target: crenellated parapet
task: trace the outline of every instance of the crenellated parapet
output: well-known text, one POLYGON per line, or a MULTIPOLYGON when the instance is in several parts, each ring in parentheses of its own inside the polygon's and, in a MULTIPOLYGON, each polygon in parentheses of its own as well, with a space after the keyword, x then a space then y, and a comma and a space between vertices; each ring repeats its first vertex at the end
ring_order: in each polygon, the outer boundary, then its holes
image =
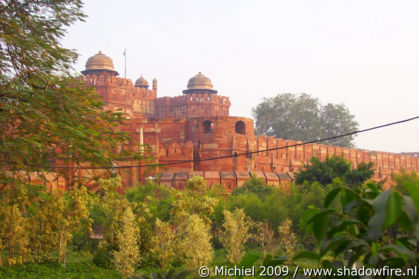
POLYGON ((85 84, 97 87, 96 86, 115 86, 125 89, 132 89, 134 86, 131 80, 129 79, 110 75, 105 73, 100 73, 102 74, 87 74, 84 76, 85 84))
POLYGON ((215 116, 228 116, 229 114, 230 101, 228 97, 205 93, 204 94, 198 93, 194 93, 192 94, 188 94, 181 96, 156 98, 155 103, 156 111, 155 116, 158 118, 174 117, 172 118, 192 117, 215 116))
POLYGON ((419 157, 412 155, 375 151, 319 144, 306 144, 302 145, 301 142, 297 142, 293 140, 276 139, 262 135, 256 138, 254 144, 250 144, 251 147, 249 151, 265 150, 271 148, 277 148, 275 150, 257 153, 255 157, 254 169, 260 171, 296 171, 308 163, 312 157, 316 157, 323 161, 328 157, 337 156, 341 157, 349 161, 355 167, 362 163, 373 163, 375 170, 375 174, 374 179, 379 180, 386 178, 390 179, 391 175, 402 171, 413 172, 419 172, 419 157), (301 144, 297 146, 294 144, 301 144))
POLYGON ((86 85, 95 87, 96 92, 103 97, 106 104, 106 108, 115 111, 120 111, 126 114, 126 116, 130 118, 141 117, 145 115, 153 116, 155 112, 154 100, 156 99, 157 93, 157 88, 153 88, 152 90, 145 88, 135 87, 130 79, 123 78, 111 75, 105 72, 100 74, 86 74, 84 77, 84 81, 86 85))
POLYGON ((161 143, 160 144, 158 156, 158 160, 160 164, 165 164, 178 163, 170 166, 170 170, 181 171, 193 171, 194 163, 192 162, 193 158, 193 146, 192 142, 182 143, 176 141, 171 142, 161 143))

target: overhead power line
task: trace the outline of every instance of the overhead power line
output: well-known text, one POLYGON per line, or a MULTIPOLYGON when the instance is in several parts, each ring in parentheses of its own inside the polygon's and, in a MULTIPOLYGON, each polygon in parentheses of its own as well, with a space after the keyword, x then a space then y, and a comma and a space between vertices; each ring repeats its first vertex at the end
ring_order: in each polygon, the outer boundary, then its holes
MULTIPOLYGON (((303 142, 285 146, 269 148, 261 150, 252 151, 240 153, 236 153, 231 155, 218 156, 214 157, 200 159, 196 159, 180 161, 168 163, 158 164, 131 165, 125 166, 117 166, 115 165, 111 166, 83 167, 79 166, 78 169, 92 170, 95 169, 119 169, 151 167, 157 167, 183 164, 187 163, 191 163, 215 160, 235 157, 244 156, 248 156, 254 154, 272 151, 284 149, 316 143, 320 142, 339 138, 353 135, 383 128, 400 124, 418 119, 419 119, 419 116, 409 118, 377 126, 372 127, 343 134, 320 139, 303 142)), ((75 168, 68 166, 57 166, 53 167, 44 167, 49 169, 52 168, 60 169, 71 168, 75 168)), ((42 168, 42 167, 32 165, 31 167, 37 167, 42 168)), ((10 164, 10 162, 5 162, 10 164)))

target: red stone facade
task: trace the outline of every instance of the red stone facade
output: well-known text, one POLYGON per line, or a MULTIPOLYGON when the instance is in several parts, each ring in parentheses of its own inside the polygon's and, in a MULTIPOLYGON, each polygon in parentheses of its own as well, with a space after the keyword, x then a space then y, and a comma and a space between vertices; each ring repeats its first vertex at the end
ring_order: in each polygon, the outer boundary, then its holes
MULTIPOLYGON (((117 77, 116 71, 104 69, 102 70, 95 68, 91 71, 87 65, 86 69, 83 73, 86 84, 94 87, 103 98, 108 109, 114 110, 119 109, 126 113, 129 119, 128 125, 124 126, 125 131, 129 132, 136 141, 140 142, 140 131, 142 130, 144 143, 150 146, 154 159, 153 163, 162 164, 205 159, 222 156, 226 156, 271 148, 277 148, 295 145, 295 141, 255 135, 253 119, 229 116, 230 101, 228 97, 218 95, 217 91, 213 90, 211 81, 200 73, 189 81, 187 90, 183 91, 183 95, 175 97, 158 97, 157 88, 157 81, 153 80, 152 89, 148 89, 148 84, 142 76, 134 85, 131 80, 117 77)), ((350 161, 355 167, 362 162, 373 162, 376 169, 375 179, 383 179, 402 169, 419 172, 419 158, 416 154, 408 155, 329 146, 318 144, 306 144, 308 145, 280 149, 251 155, 237 156, 214 160, 191 162, 159 167, 151 172, 134 167, 121 172, 124 185, 129 186, 135 184, 151 174, 159 176, 162 183, 181 189, 189 177, 194 174, 203 176, 209 184, 221 184, 231 191, 253 175, 263 178, 271 185, 285 185, 292 179, 292 173, 309 161, 313 155, 323 160, 328 156, 338 155, 350 161)), ((129 165, 140 165, 145 162, 124 162, 129 165)))

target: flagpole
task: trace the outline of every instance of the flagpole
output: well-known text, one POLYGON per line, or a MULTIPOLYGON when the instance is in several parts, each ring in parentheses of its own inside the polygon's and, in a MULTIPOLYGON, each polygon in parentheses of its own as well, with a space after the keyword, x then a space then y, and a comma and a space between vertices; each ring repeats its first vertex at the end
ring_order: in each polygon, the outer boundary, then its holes
POLYGON ((124 55, 125 59, 124 68, 124 75, 126 79, 126 71, 127 73, 126 64, 126 48, 125 46, 124 55))

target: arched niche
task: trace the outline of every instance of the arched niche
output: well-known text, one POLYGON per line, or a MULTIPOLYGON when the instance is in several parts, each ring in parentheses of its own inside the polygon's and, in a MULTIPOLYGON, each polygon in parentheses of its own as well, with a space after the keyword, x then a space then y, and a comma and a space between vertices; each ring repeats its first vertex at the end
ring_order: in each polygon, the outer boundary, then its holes
POLYGON ((203 132, 206 133, 213 133, 213 129, 214 123, 213 125, 212 121, 206 120, 205 122, 204 120, 202 124, 203 128, 203 132))
POLYGON ((235 131, 236 133, 245 135, 246 133, 246 127, 244 122, 242 121, 237 121, 235 125, 235 131))

